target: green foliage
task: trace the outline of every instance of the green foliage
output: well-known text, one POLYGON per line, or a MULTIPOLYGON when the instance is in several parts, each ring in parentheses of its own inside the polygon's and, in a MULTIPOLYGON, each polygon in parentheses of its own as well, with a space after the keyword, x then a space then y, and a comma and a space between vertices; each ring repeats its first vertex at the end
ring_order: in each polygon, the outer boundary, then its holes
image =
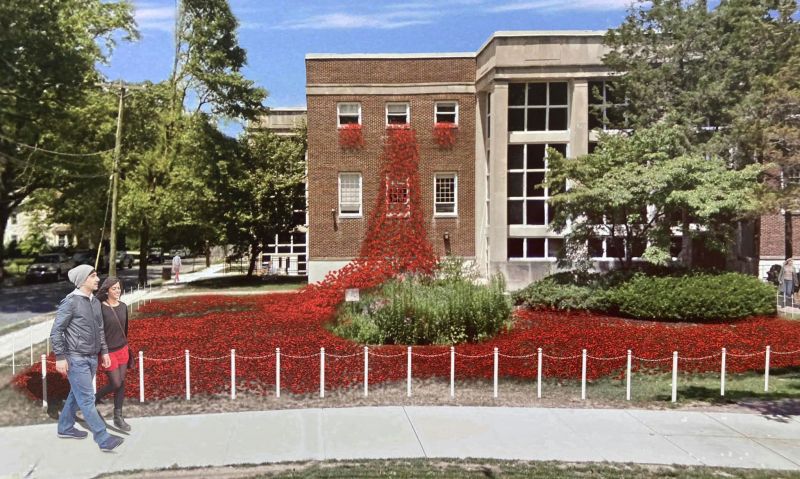
POLYGON ((334 333, 365 344, 451 344, 480 341, 496 335, 510 320, 511 307, 504 293, 504 283, 501 276, 497 276, 486 286, 477 285, 460 277, 431 280, 427 278, 410 278, 386 283, 377 290, 362 297, 361 301, 343 305, 333 329, 334 333))
POLYGON ((703 225, 721 247, 728 243, 734 233, 735 221, 758 210, 758 176, 765 168, 759 165, 750 165, 739 170, 730 169, 721 158, 692 153, 683 127, 660 126, 646 128, 630 134, 602 135, 597 149, 593 153, 574 160, 567 160, 555 150, 548 151, 550 169, 547 185, 551 187, 571 182, 571 188, 554 196, 551 201, 555 207, 553 229, 566 231, 566 245, 559 258, 562 265, 586 264, 590 254, 585 246, 590 240, 599 236, 622 240, 626 248, 620 248, 618 258, 627 269, 632 266, 633 251, 636 245, 650 244, 650 251, 645 251, 643 257, 657 264, 665 264, 672 228, 683 228, 687 237, 693 233, 683 219, 687 214, 695 225, 703 225))
POLYGON ((615 289, 609 292, 609 299, 623 315, 644 319, 653 319, 683 321, 710 321, 736 319, 754 315, 772 315, 776 312, 775 289, 757 278, 737 273, 726 273, 717 275, 705 274, 681 277, 666 277, 658 278, 639 275, 615 289))
POLYGON ((49 249, 48 248, 47 240, 41 230, 35 229, 20 242, 18 247, 23 256, 34 256, 49 249))
POLYGON ((775 289, 757 278, 737 273, 718 274, 661 268, 646 268, 649 273, 617 270, 606 274, 560 273, 546 278, 514 293, 514 301, 527 307, 566 310, 582 309, 623 315, 641 319, 684 321, 714 321, 735 319, 755 315, 775 315, 775 289))

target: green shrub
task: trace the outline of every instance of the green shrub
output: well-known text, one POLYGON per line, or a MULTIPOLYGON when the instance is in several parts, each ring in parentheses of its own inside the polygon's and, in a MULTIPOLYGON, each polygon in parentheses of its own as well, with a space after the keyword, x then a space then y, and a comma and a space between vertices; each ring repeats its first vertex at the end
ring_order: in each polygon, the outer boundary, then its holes
POLYGON ((562 310, 573 310, 580 309, 600 311, 606 310, 608 306, 604 290, 594 285, 568 284, 563 276, 559 278, 548 277, 514 293, 513 298, 516 304, 521 304, 529 308, 536 309, 544 308, 562 310))
POLYGON ((686 321, 702 321, 736 319, 754 315, 771 315, 776 313, 775 288, 762 282, 758 278, 737 273, 714 274, 701 274, 679 277, 651 277, 639 275, 608 292, 608 299, 621 314, 635 318, 686 321))
POLYGON ((497 334, 510 320, 511 306, 504 293, 505 285, 500 276, 493 278, 488 286, 477 285, 466 279, 449 277, 437 280, 421 278, 409 278, 403 281, 392 281, 385 284, 379 289, 363 296, 360 302, 342 305, 332 330, 337 334, 365 344, 450 344, 479 341, 497 334))

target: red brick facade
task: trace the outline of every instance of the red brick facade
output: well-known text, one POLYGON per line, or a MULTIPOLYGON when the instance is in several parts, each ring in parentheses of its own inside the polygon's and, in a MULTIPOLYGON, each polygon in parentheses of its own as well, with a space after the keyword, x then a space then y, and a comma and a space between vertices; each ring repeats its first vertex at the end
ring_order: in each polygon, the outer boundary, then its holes
MULTIPOLYGON (((375 204, 380 182, 379 174, 386 130, 386 102, 405 102, 410 104, 411 125, 416 131, 419 148, 422 208, 431 241, 437 253, 445 254, 443 235, 448 232, 452 254, 468 257, 475 256, 475 185, 475 124, 476 96, 471 93, 413 93, 392 95, 360 94, 356 95, 316 94, 310 92, 307 97, 308 147, 308 184, 309 260, 344 260, 356 257, 365 234, 368 221, 375 204), (358 150, 346 150, 338 145, 337 106, 341 102, 357 102, 361 104, 362 129, 366 146, 358 150), (433 135, 435 101, 457 101, 459 110, 459 123, 456 144, 449 150, 436 145, 433 135), (338 214, 338 175, 342 172, 358 172, 362 174, 362 216, 358 218, 340 218, 338 214), (457 173, 457 202, 458 216, 454 218, 433 218, 434 173, 457 173)), ((341 85, 439 83, 443 86, 473 81, 475 74, 475 59, 442 59, 384 60, 307 60, 308 86, 337 84, 341 85)))
MULTIPOLYGON (((780 214, 761 215, 759 250, 759 254, 762 259, 769 258, 785 258, 785 222, 784 215, 780 214)), ((792 237, 793 255, 796 257, 800 256, 800 215, 795 214, 792 218, 792 237)))

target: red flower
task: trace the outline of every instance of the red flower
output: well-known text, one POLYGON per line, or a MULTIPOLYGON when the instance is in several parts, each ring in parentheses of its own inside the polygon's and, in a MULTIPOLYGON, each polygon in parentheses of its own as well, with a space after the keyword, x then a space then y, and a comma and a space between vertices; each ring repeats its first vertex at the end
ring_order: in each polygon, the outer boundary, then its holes
POLYGON ((452 148, 455 144, 456 141, 457 125, 449 122, 438 122, 434 124, 433 137, 438 145, 443 148, 452 148))
POLYGON ((362 125, 357 123, 343 124, 338 128, 339 136, 339 143, 342 148, 349 149, 359 149, 364 147, 365 143, 362 132, 362 125))

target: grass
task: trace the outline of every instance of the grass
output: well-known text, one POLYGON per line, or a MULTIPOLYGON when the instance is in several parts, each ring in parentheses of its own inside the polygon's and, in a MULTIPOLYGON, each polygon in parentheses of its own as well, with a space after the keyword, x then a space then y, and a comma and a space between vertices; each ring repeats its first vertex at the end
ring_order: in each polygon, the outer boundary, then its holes
POLYGON ((97 476, 104 479, 137 477, 152 479, 172 477, 218 477, 246 479, 266 479, 365 478, 388 477, 402 479, 409 478, 434 478, 471 479, 476 478, 528 479, 563 478, 598 479, 604 478, 649 479, 684 478, 693 479, 716 477, 747 479, 800 479, 800 472, 684 466, 660 466, 614 463, 579 463, 487 460, 471 459, 464 460, 444 459, 411 459, 407 460, 369 460, 284 463, 256 466, 241 466, 195 469, 172 469, 149 472, 139 471, 117 474, 106 474, 97 476))

